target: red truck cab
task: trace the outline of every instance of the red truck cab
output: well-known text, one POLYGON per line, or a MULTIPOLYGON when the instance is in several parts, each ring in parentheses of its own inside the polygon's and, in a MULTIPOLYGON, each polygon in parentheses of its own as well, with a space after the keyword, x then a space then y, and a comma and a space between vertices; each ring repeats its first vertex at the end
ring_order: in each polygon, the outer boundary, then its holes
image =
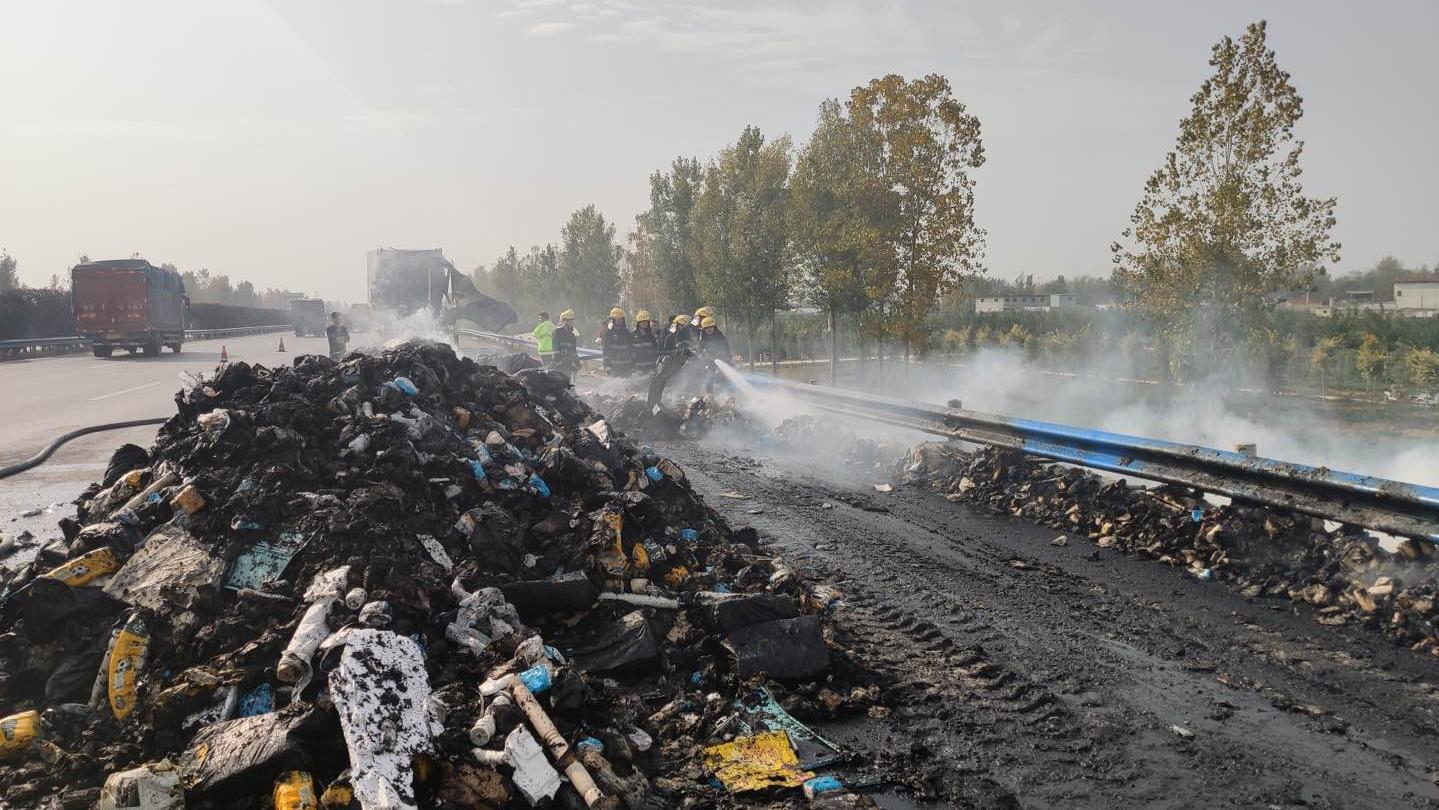
POLYGON ((89 341, 95 357, 110 357, 115 348, 142 352, 147 356, 157 356, 165 345, 178 354, 183 344, 189 302, 182 279, 175 271, 154 266, 143 259, 101 261, 78 265, 72 269, 72 296, 77 335, 89 341))

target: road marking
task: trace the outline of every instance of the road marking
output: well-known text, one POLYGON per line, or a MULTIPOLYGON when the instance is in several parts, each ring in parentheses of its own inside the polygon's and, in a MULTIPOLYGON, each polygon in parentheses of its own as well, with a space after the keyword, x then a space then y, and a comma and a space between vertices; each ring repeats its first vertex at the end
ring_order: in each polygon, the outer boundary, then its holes
POLYGON ((163 384, 164 381, 155 381, 103 395, 89 398, 89 401, 98 401, 159 385, 163 384))

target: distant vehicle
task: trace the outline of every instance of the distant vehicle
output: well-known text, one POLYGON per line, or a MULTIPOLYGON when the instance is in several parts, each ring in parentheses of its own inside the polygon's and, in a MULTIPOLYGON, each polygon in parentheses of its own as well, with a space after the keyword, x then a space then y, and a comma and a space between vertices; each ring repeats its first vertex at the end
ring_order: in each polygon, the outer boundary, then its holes
POLYGON ((370 304, 358 303, 350 306, 346 318, 348 330, 355 332, 368 332, 372 328, 370 304))
POLYGON ((370 252, 367 257, 367 279, 369 302, 374 315, 386 310, 402 318, 429 308, 447 328, 462 319, 472 322, 481 330, 497 331, 517 321, 518 317, 510 305, 480 293, 466 275, 458 271, 439 249, 409 250, 382 248, 370 252))
POLYGON ((319 336, 325 334, 327 319, 324 300, 318 299, 302 298, 291 300, 290 305, 290 315, 291 325, 296 336, 314 335, 319 336))
POLYGON ((182 279, 176 271, 154 266, 141 258, 90 262, 72 268, 72 297, 76 334, 90 342, 95 357, 109 358, 116 348, 142 352, 146 356, 158 356, 164 346, 179 354, 184 340, 189 302, 182 279))

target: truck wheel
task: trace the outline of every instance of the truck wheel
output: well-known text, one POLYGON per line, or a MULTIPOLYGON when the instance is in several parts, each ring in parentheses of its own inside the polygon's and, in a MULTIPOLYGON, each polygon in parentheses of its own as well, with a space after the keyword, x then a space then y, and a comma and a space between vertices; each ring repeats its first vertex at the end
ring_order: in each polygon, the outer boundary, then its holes
POLYGON ((169 346, 173 353, 177 354, 181 353, 182 349, 182 343, 174 343, 169 346))
POLYGON ((112 356, 114 347, 107 345, 92 345, 92 351, 93 355, 98 358, 108 358, 112 356))
POLYGON ((149 357, 154 357, 159 355, 161 351, 161 344, 157 338, 153 338, 144 344, 143 349, 144 356, 149 357))

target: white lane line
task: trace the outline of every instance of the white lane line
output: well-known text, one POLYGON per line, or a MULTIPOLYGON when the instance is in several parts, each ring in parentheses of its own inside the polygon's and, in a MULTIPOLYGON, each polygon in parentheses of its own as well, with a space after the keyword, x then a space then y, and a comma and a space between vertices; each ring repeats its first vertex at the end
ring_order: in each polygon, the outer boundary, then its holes
POLYGON ((99 401, 155 386, 163 384, 164 381, 155 381, 103 395, 89 398, 89 401, 99 401))

